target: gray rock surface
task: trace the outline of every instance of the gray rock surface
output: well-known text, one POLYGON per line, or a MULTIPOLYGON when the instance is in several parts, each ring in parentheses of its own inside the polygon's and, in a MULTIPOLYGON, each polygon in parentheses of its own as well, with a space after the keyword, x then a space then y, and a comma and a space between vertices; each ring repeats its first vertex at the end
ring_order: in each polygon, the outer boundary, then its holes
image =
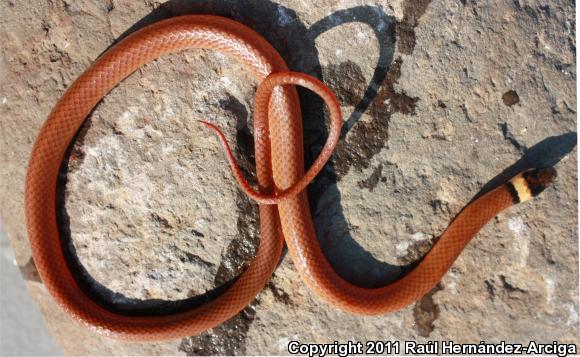
POLYGON ((38 308, 28 293, 26 286, 15 260, 13 252, 3 231, 3 227, 0 225, 0 280, 2 288, 0 292, 0 355, 5 356, 57 356, 63 353, 56 345, 53 338, 49 335, 38 308), (30 336, 34 336, 34 344, 30 344, 30 336))
MULTIPOLYGON (((0 3, 2 54, 0 61, 0 161, 0 212, 28 288, 42 310, 48 328, 62 349, 70 354, 286 354, 289 340, 308 342, 450 339, 459 342, 500 341, 579 342, 576 119, 576 62, 574 5, 565 0, 482 3, 456 0, 307 2, 301 1, 212 1, 205 4, 180 0, 132 2, 113 0, 89 2, 56 1, 36 4, 8 0, 0 3), (285 256, 269 284, 249 307, 225 324, 199 336, 163 343, 128 343, 105 338, 77 324, 55 305, 35 273, 26 237, 23 206, 23 188, 27 160, 37 131, 64 90, 111 44, 135 30, 160 19, 187 13, 210 13, 232 17, 257 30, 276 46, 291 68, 318 76, 338 94, 346 121, 346 132, 329 167, 308 190, 320 242, 339 274, 363 286, 377 286, 398 278, 425 253, 456 213, 482 189, 531 165, 556 165, 560 179, 538 199, 503 212, 475 238, 437 288, 415 305, 388 316, 355 317, 328 306, 304 286, 289 257, 285 256)), ((218 141, 194 120, 209 119, 223 128, 248 172, 252 163, 251 114, 256 81, 234 60, 210 51, 190 50, 148 63, 111 92, 90 116, 72 147, 63 170, 59 209, 63 232, 86 280, 99 298, 124 309, 152 308, 160 301, 184 299, 207 292, 236 276, 250 262, 259 241, 256 206, 238 192, 218 141)), ((326 139, 321 103, 314 96, 302 91, 307 161, 315 157, 326 139)))

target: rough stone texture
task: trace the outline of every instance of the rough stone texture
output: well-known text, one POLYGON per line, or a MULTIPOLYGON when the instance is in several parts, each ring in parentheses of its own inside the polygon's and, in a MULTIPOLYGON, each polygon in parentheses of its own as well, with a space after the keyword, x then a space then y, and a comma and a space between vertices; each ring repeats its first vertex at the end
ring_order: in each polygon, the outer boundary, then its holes
MULTIPOLYGON (((0 63, 1 214, 20 267, 55 339, 69 354, 285 354, 288 341, 319 342, 358 340, 452 339, 459 342, 500 341, 578 342, 578 286, 575 23, 573 3, 566 1, 477 2, 466 0, 280 2, 256 1, 167 2, 106 0, 89 3, 59 0, 34 4, 9 0, 0 2, 2 48, 0 63), (371 288, 396 279, 422 256, 456 213, 477 193, 528 166, 556 165, 560 179, 537 200, 510 209, 488 225, 469 246, 437 288, 413 306, 388 316, 352 317, 325 304, 304 286, 287 255, 269 284, 240 316, 200 336, 164 343, 126 343, 105 338, 75 323, 53 303, 34 271, 27 243, 22 200, 26 163, 37 131, 60 95, 99 54, 128 33, 160 19, 186 13, 214 13, 238 19, 260 32, 277 47, 292 69, 320 76, 339 96, 346 122, 344 137, 329 167, 308 189, 320 242, 333 265, 346 279, 371 288)), ((251 108, 256 82, 233 60, 213 52, 192 50, 162 58, 143 67, 111 92, 90 116, 75 142, 63 170, 59 209, 64 235, 84 279, 99 298, 122 309, 142 309, 204 293, 235 277, 252 258, 259 240, 256 207, 237 191, 218 142, 195 123, 195 117, 212 120, 225 130, 246 170, 252 171, 251 108)), ((321 101, 302 90, 307 159, 311 162, 324 143, 326 133, 321 101)))

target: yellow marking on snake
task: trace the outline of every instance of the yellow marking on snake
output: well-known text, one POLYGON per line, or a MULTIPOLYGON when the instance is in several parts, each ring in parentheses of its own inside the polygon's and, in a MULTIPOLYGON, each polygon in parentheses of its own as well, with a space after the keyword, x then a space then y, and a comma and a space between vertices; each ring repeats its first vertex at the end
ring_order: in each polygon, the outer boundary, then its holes
POLYGON ((523 202, 531 198, 532 198, 532 194, 527 182, 522 176, 521 174, 514 177, 511 181, 511 182, 517 192, 519 199, 520 202, 523 202))

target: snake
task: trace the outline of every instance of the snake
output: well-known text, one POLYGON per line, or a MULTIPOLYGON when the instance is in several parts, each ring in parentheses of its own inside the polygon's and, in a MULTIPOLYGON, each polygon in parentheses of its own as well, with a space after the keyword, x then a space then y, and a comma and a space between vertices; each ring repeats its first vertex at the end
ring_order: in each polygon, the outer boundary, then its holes
POLYGON ((487 222, 505 209, 539 194, 557 176, 554 168, 537 168, 522 172, 503 184, 473 200, 455 217, 430 250, 408 274, 383 287, 367 288, 357 286, 339 276, 325 256, 317 239, 305 187, 325 165, 339 141, 342 122, 340 106, 336 97, 322 82, 305 74, 291 72, 279 53, 260 35, 247 26, 227 18, 210 15, 184 15, 160 21, 136 31, 117 43, 96 59, 92 65, 73 82, 56 104, 41 128, 31 152, 25 184, 25 214, 31 253, 41 279, 48 291, 63 310, 88 328, 111 337, 136 341, 170 340, 200 334, 227 321, 248 305, 268 282, 279 262, 285 241, 291 257, 305 284, 330 305, 349 313, 361 315, 378 315, 400 310, 418 300, 439 282, 468 243, 487 222), (57 188, 60 169, 68 149, 86 118, 103 97, 124 79, 143 65, 163 55, 193 48, 199 48, 219 51, 239 62, 259 80, 254 103, 254 120, 253 124, 257 188, 253 188, 243 176, 223 135, 217 126, 206 121, 201 123, 216 133, 223 144, 236 181, 247 195, 259 203, 260 241, 255 257, 226 290, 210 301, 182 311, 170 312, 164 315, 136 316, 117 311, 103 305, 82 287, 67 260, 57 218, 57 188), (313 91, 325 101, 331 119, 328 139, 321 153, 305 173, 301 111, 296 86, 301 86, 313 91))

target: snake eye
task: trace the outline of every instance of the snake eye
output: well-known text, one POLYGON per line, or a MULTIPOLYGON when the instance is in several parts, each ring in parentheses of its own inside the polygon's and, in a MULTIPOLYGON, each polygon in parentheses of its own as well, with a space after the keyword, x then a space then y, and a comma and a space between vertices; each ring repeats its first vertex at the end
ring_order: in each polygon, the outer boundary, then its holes
POLYGON ((522 176, 525 180, 528 187, 532 195, 532 196, 536 196, 542 192, 547 186, 555 180, 557 176, 557 171, 553 168, 538 168, 529 170, 523 173, 522 176))

